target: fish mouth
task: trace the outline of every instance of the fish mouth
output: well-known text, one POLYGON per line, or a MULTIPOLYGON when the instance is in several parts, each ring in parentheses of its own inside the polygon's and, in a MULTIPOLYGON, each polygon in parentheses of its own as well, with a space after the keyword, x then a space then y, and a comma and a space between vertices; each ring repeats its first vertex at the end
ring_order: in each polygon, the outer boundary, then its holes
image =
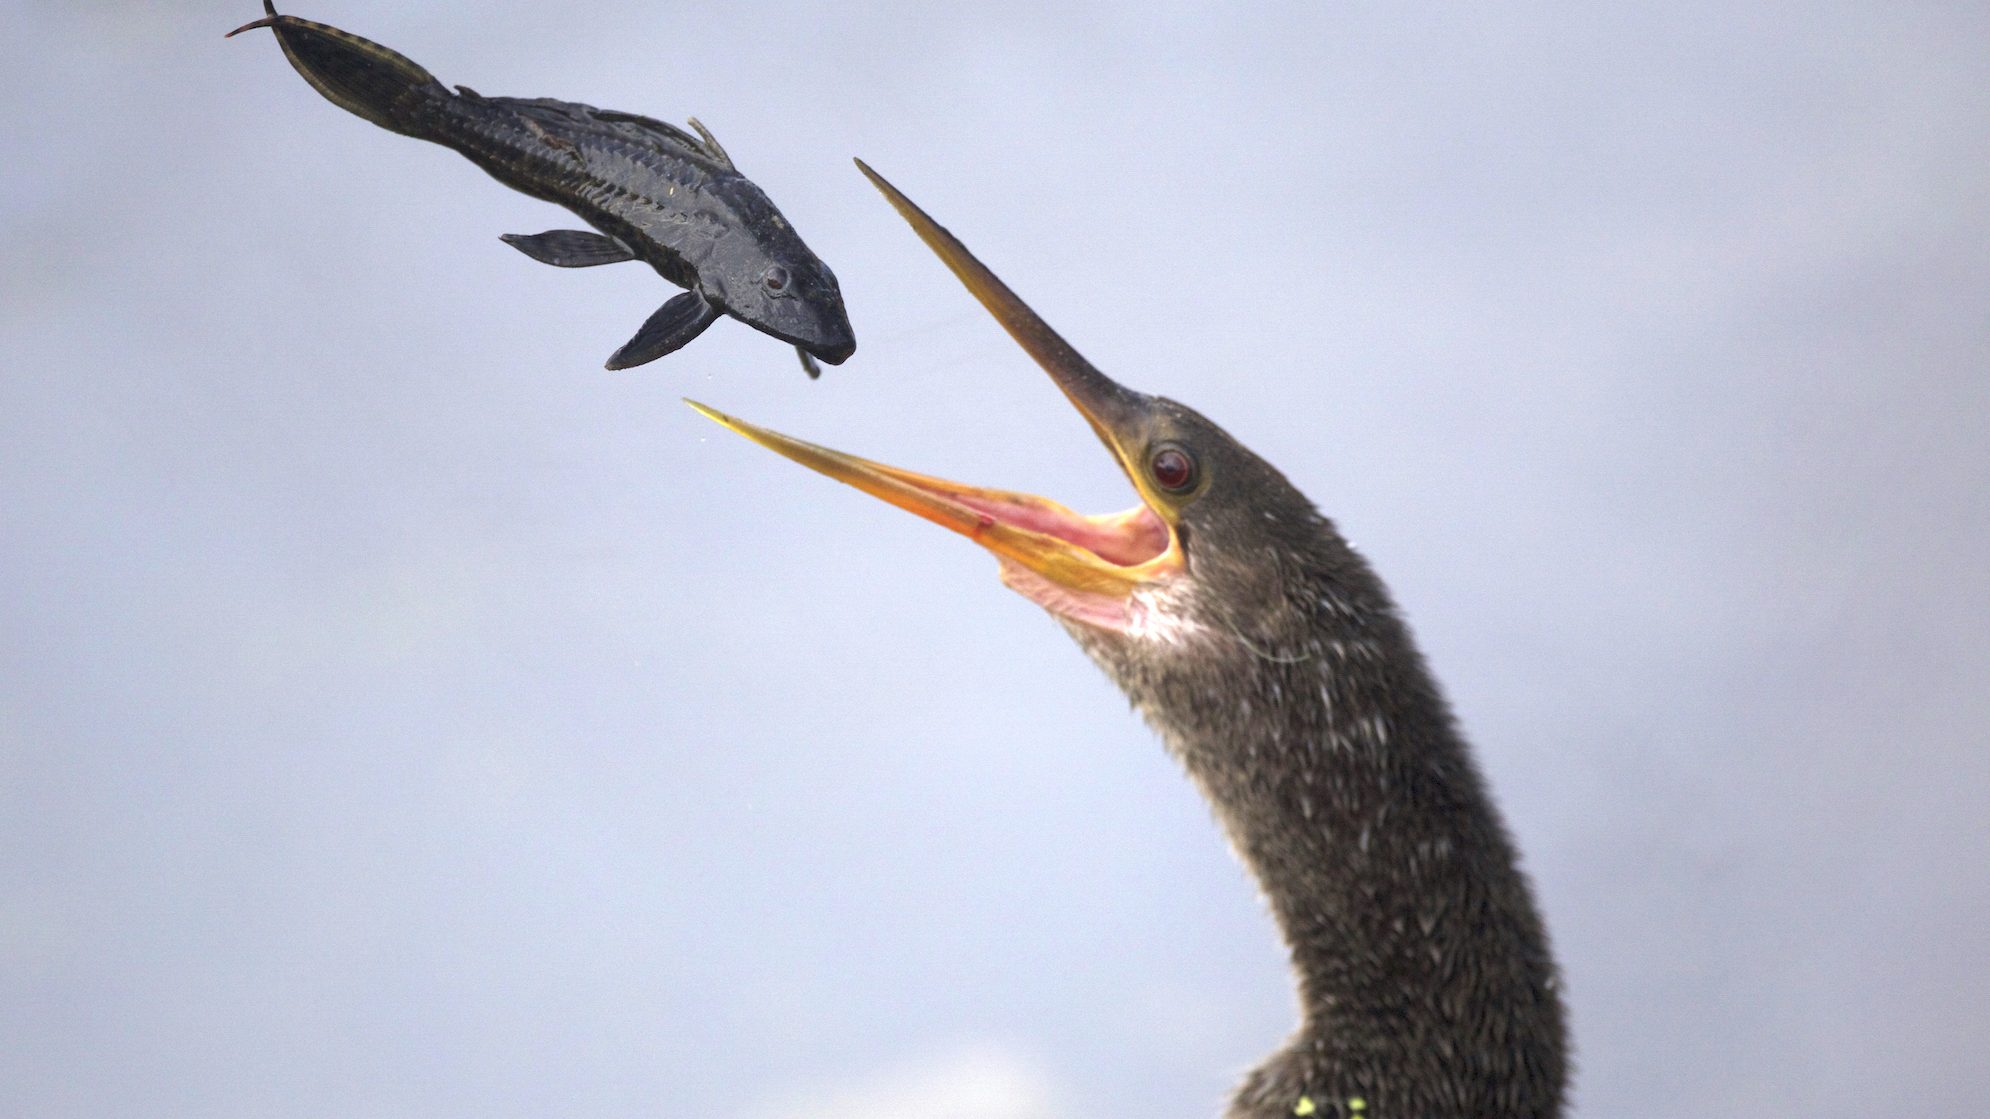
POLYGON ((802 304, 814 313, 803 316, 789 312, 779 315, 763 315, 751 309, 741 311, 728 304, 722 297, 707 293, 705 297, 724 311, 757 330, 792 346, 829 365, 840 365, 851 357, 857 348, 854 332, 832 289, 837 304, 832 308, 818 311, 814 305, 802 304))
POLYGON ((847 360, 854 354, 856 347, 855 338, 846 335, 844 339, 826 342, 794 342, 795 345, 826 364, 839 365, 847 360))
POLYGON ((971 539, 1001 559, 1003 582, 1061 617, 1110 630, 1137 630, 1146 610, 1143 593, 1182 575, 1186 565, 1181 537, 1169 506, 1150 493, 1135 464, 1154 405, 1153 398, 1123 387, 1093 367, 947 231, 859 159, 856 164, 978 300, 1049 375, 1102 441, 1143 500, 1121 514, 1085 515, 1038 495, 968 485, 893 467, 784 435, 693 401, 686 401, 703 415, 785 457, 971 539))

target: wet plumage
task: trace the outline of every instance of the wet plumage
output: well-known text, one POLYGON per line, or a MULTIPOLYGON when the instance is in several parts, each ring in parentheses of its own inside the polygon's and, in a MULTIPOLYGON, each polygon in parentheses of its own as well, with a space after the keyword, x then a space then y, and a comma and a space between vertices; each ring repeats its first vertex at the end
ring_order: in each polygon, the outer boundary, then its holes
POLYGON ((1196 783, 1262 890, 1290 955, 1299 990, 1300 1028, 1244 1080, 1230 1102, 1227 1119, 1553 1119, 1561 1114, 1567 1050, 1559 984, 1546 936, 1511 841, 1442 694, 1380 578, 1285 475, 1192 408, 1119 385, 1087 362, 947 232, 882 179, 864 168, 904 217, 1047 372, 1104 443, 1142 500, 1126 513, 1086 517, 1040 497, 954 483, 845 455, 703 408, 704 413, 780 454, 969 537, 999 557, 1002 582, 1045 608, 1124 692, 1196 783))

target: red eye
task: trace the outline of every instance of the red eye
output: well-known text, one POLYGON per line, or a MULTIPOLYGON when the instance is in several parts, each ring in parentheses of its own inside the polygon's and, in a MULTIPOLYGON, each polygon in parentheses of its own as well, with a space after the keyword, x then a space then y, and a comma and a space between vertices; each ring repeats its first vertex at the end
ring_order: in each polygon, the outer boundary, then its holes
POLYGON ((790 281, 790 277, 787 269, 779 265, 774 265, 767 268, 763 274, 762 281, 764 286, 771 292, 779 292, 785 289, 790 281))
POLYGON ((1192 488, 1196 480, 1195 460, 1185 451, 1175 446, 1165 446, 1154 453, 1150 461, 1150 469, 1156 482, 1161 488, 1170 492, 1179 493, 1192 488))

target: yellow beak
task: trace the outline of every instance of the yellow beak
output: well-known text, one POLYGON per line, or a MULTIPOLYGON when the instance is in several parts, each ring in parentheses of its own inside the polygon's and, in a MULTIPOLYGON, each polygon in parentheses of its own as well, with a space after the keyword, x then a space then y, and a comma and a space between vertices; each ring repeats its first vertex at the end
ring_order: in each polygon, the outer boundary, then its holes
POLYGON ((1182 569, 1180 544, 1169 521, 1157 512, 1126 445, 1149 405, 1148 397, 1121 386, 1094 368, 949 233, 860 160, 858 166, 970 290, 1050 376, 1097 433, 1147 503, 1126 512, 1096 516, 1080 515, 1060 504, 1034 495, 969 486, 880 464, 813 444, 743 421, 691 400, 686 402, 703 415, 777 453, 974 540, 998 556, 1080 596, 1125 600, 1137 587, 1182 569))

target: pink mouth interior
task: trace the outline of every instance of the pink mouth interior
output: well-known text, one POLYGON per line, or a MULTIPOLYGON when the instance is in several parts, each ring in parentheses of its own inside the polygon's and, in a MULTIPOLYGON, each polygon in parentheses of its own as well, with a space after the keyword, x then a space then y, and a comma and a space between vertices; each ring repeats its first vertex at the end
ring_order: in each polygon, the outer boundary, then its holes
POLYGON ((1133 567, 1162 555, 1170 545, 1169 527, 1145 504, 1124 513, 1090 518, 1051 506, 992 498, 985 494, 948 493, 947 497, 996 522, 1049 535, 1082 548, 1115 565, 1133 567))

